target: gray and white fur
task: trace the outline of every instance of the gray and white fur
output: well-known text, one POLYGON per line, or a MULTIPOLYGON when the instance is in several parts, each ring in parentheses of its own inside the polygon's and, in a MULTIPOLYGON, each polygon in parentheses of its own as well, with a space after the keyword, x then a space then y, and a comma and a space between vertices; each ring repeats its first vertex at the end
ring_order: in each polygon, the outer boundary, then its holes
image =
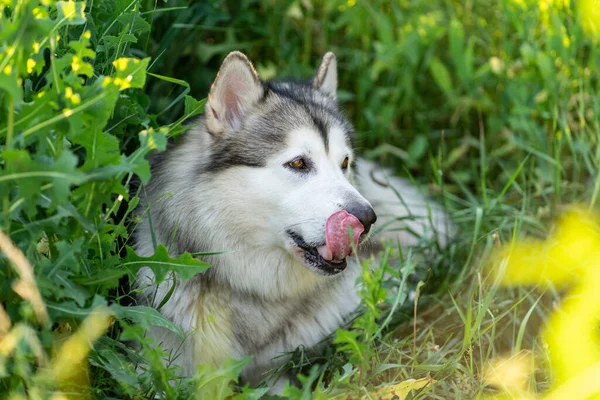
MULTIPOLYGON (((337 80, 336 57, 331 53, 326 53, 314 78, 309 82, 262 81, 244 54, 233 52, 227 56, 211 88, 203 117, 169 149, 152 159, 152 178, 142 191, 143 197, 138 211, 143 220, 134 233, 136 253, 147 256, 154 253, 151 229, 158 242, 166 245, 173 256, 186 252, 225 252, 219 255, 203 257, 212 267, 184 283, 171 274, 177 285, 171 297, 159 311, 187 333, 186 341, 162 327, 153 327, 150 333, 165 350, 177 354, 175 361, 187 376, 193 374, 198 364, 207 363, 218 365, 228 358, 255 357, 242 374, 251 383, 261 382, 264 372, 285 361, 279 356, 300 346, 312 347, 340 327, 360 302, 354 286, 360 269, 351 256, 344 260, 324 260, 315 249, 326 242, 325 224, 329 216, 343 209, 356 216, 366 228, 377 220, 376 225, 411 214, 414 218, 402 222, 419 235, 437 234, 443 242, 447 237, 447 217, 440 207, 429 203, 412 185, 379 169, 372 163, 356 158, 353 151, 353 127, 340 111, 336 100, 337 80)), ((137 283, 142 292, 141 301, 157 307, 172 287, 172 279, 156 286, 151 269, 143 268, 138 272, 137 283)), ((409 245, 415 242, 414 236, 396 231, 384 235, 396 238, 409 245)), ((361 244, 369 236, 363 233, 361 244)), ((380 240, 371 236, 370 242, 380 240)))

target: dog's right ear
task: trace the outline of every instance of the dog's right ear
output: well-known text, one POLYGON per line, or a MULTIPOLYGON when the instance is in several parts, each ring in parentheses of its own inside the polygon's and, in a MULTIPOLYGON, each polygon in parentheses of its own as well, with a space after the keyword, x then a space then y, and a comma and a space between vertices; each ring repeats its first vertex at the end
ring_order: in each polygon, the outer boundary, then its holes
POLYGON ((240 52, 235 51, 228 54, 223 62, 215 80, 211 87, 206 106, 206 125, 209 132, 215 136, 227 131, 237 131, 241 128, 244 115, 248 110, 262 98, 265 89, 253 66, 246 56, 240 52))
POLYGON ((320 65, 312 82, 314 88, 319 90, 336 99, 337 83, 337 63, 335 55, 331 52, 327 52, 323 57, 320 65))

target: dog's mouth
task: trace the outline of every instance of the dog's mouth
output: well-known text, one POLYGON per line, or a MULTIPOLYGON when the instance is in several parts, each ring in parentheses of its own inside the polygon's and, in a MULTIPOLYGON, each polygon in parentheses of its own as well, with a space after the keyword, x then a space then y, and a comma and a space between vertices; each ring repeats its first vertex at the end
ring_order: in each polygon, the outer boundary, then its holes
POLYGON ((325 243, 310 244, 305 241, 300 234, 288 230, 287 233, 293 241, 296 248, 296 255, 300 257, 302 261, 318 273, 324 275, 333 275, 341 272, 346 268, 347 264, 346 260, 347 256, 352 255, 353 249, 357 247, 360 239, 365 230, 363 224, 353 215, 344 210, 341 210, 329 216, 325 225, 325 243))
POLYGON ((298 250, 298 254, 305 264, 319 274, 328 276, 335 275, 345 270, 347 266, 347 261, 345 256, 342 260, 335 259, 327 260, 319 253, 319 248, 323 248, 327 244, 323 243, 318 245, 310 245, 298 234, 289 230, 287 233, 294 243, 298 250))

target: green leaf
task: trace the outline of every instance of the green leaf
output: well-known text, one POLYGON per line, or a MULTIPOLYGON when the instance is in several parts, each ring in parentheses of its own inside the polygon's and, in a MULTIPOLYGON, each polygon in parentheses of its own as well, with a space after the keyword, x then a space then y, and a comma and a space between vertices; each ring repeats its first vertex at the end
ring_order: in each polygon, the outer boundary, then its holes
POLYGON ((143 267, 147 267, 151 269, 155 276, 156 283, 162 283, 169 272, 175 272, 181 280, 185 281, 197 274, 205 271, 209 268, 209 264, 197 259, 186 253, 176 258, 170 258, 167 249, 163 244, 159 244, 157 249, 154 255, 149 257, 142 257, 137 255, 131 247, 127 246, 127 255, 120 266, 136 270, 143 267))
POLYGON ((467 72, 465 66, 464 41, 464 29, 462 23, 454 18, 450 23, 449 36, 450 54, 458 76, 464 84, 467 80, 467 72))
POLYGON ((125 268, 110 268, 99 272, 91 276, 82 276, 72 279, 78 283, 78 284, 86 286, 109 287, 117 287, 120 278, 129 273, 132 273, 132 271, 125 268))
POLYGON ((76 169, 77 159, 72 153, 64 150, 56 160, 41 157, 39 161, 32 159, 26 150, 6 150, 1 154, 6 162, 6 169, 0 173, 0 188, 4 186, 4 182, 14 185, 25 200, 30 209, 36 205, 31 201, 38 198, 42 193, 42 186, 48 183, 52 184, 48 188, 53 194, 53 207, 66 203, 71 186, 83 183, 86 179, 85 175, 76 169))
POLYGON ((198 372, 193 378, 196 388, 196 398, 203 399, 223 400, 233 395, 233 391, 231 388, 231 382, 237 381, 243 369, 252 359, 252 357, 246 357, 240 360, 229 359, 216 368, 210 365, 200 365, 196 367, 198 372))
POLYGON ((113 48, 120 44, 131 43, 137 43, 137 37, 131 34, 126 33, 118 37, 110 35, 107 35, 102 38, 105 41, 113 45, 113 48))
POLYGON ((454 98, 452 85, 449 72, 442 62, 436 57, 432 57, 429 64, 429 70, 438 86, 440 87, 446 96, 450 99, 454 98))
POLYGON ((367 9, 373 17, 373 19, 378 22, 372 27, 375 29, 377 39, 385 45, 394 44, 394 31, 395 27, 391 17, 386 13, 382 12, 378 10, 374 7, 368 7, 367 9))
POLYGON ((57 1, 56 5, 58 13, 58 20, 63 21, 68 25, 80 25, 85 23, 86 19, 84 11, 86 4, 85 2, 63 1, 57 1))
POLYGON ((206 102, 206 98, 199 101, 193 98, 192 96, 186 95, 185 98, 185 106, 184 110, 185 118, 190 118, 203 113, 204 111, 204 107, 206 102))
POLYGON ((90 314, 92 310, 99 306, 103 306, 107 304, 106 300, 103 296, 95 295, 90 306, 88 307, 80 307, 75 301, 54 302, 50 301, 46 301, 46 305, 53 320, 62 317, 67 317, 82 320, 90 314))
POLYGON ((121 15, 117 18, 117 21, 126 27, 127 31, 131 32, 139 37, 143 33, 150 31, 151 25, 145 20, 140 16, 138 12, 128 13, 121 15))
POLYGON ((74 275, 74 274, 68 271, 60 270, 56 272, 54 277, 54 281, 58 283, 58 287, 60 291, 65 298, 69 298, 75 300, 79 306, 83 306, 86 300, 90 297, 90 293, 89 293, 83 288, 79 285, 71 281, 74 275))
POLYGON ((178 85, 182 86, 188 89, 190 88, 189 84, 186 81, 166 76, 148 72, 148 75, 167 82, 174 83, 178 85))
POLYGON ((140 179, 143 184, 147 183, 150 179, 151 175, 150 166, 148 162, 144 159, 140 159, 140 162, 135 164, 133 171, 140 179))
POLYGON ((452 19, 450 25, 449 36, 450 52, 454 62, 456 63, 463 57, 464 43, 464 29, 462 23, 456 19, 452 19))
POLYGON ((241 400, 256 400, 263 399, 269 390, 269 387, 263 388, 252 388, 246 384, 240 393, 235 397, 241 400))
POLYGON ((418 379, 409 379, 397 384, 385 385, 377 389, 369 394, 376 399, 384 399, 393 398, 397 400, 405 400, 412 390, 419 390, 431 385, 436 382, 435 380, 430 377, 418 379))
POLYGON ((157 130, 150 128, 139 133, 140 146, 138 150, 129 156, 127 160, 133 167, 133 172, 141 179, 142 183, 147 183, 149 180, 151 175, 149 162, 144 157, 148 151, 156 150, 163 151, 166 149, 167 140, 166 138, 169 131, 167 127, 162 127, 157 130))
POLYGON ((86 155, 85 162, 81 169, 84 171, 88 171, 105 165, 114 164, 118 164, 120 159, 119 142, 116 137, 105 133, 96 129, 90 132, 86 132, 73 140, 74 143, 82 145, 86 151, 86 155))
POLYGON ((140 142, 141 147, 146 147, 150 150, 157 150, 162 151, 166 150, 168 129, 164 127, 162 127, 157 130, 153 128, 140 132, 139 136, 140 142))
POLYGON ((112 63, 116 71, 116 76, 113 81, 114 84, 119 87, 120 90, 131 88, 141 88, 144 86, 146 78, 146 72, 150 59, 151 58, 145 58, 141 60, 133 58, 119 58, 112 63))
POLYGON ((474 58, 474 52, 475 40, 472 36, 468 41, 464 59, 464 71, 463 82, 465 85, 470 83, 473 78, 474 58))
MULTIPOLYGON (((109 342, 110 346, 106 344, 102 345, 100 340, 94 345, 96 352, 91 354, 90 361, 91 365, 105 369, 113 378, 121 384, 125 383, 131 388, 136 386, 138 378, 138 373, 133 363, 122 353, 128 350, 123 348, 121 343, 115 341, 109 342)), ((112 339, 105 337, 101 337, 105 342, 112 339)), ((130 396, 133 397, 134 391, 131 390, 130 396)))
POLYGON ((130 306, 126 307, 116 304, 112 304, 109 309, 120 319, 126 319, 130 320, 135 324, 140 325, 145 328, 152 326, 156 326, 165 328, 175 333, 182 338, 184 337, 184 333, 182 329, 157 311, 157 310, 151 307, 143 306, 130 306))
POLYGON ((549 56, 545 53, 540 51, 536 53, 536 62, 542 77, 546 82, 553 82, 555 78, 554 73, 553 63, 549 56))
POLYGON ((7 74, 1 71, 0 72, 0 90, 4 90, 8 93, 15 103, 20 103, 22 99, 23 94, 22 90, 17 81, 16 77, 11 74, 7 74))
POLYGON ((362 342, 359 338, 361 332, 355 331, 350 331, 342 329, 338 329, 336 333, 336 337, 333 342, 335 344, 339 344, 337 351, 348 351, 351 355, 351 362, 363 361, 368 348, 366 344, 362 342))
POLYGON ((415 161, 420 161, 426 153, 428 146, 428 141, 424 135, 417 135, 408 147, 407 151, 411 158, 415 161))
MULTIPOLYGON (((315 381, 319 378, 319 365, 314 365, 311 369, 308 376, 298 375, 297 377, 302 384, 301 388, 296 387, 289 384, 284 389, 281 394, 286 398, 292 400, 310 400, 314 398, 317 393, 313 393, 313 385, 315 381)), ((318 389, 314 392, 318 392, 319 387, 318 389)))

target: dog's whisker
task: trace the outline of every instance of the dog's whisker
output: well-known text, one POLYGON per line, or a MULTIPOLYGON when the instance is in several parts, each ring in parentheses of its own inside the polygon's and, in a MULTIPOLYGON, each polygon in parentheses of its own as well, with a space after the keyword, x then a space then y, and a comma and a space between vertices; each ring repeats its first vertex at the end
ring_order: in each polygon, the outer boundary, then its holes
MULTIPOLYGON (((301 226, 301 225, 317 221, 317 222, 321 220, 322 219, 316 218, 310 218, 290 225, 278 231, 280 233, 282 233, 289 230, 291 228, 301 226)), ((323 222, 323 228, 325 224, 323 222)))

